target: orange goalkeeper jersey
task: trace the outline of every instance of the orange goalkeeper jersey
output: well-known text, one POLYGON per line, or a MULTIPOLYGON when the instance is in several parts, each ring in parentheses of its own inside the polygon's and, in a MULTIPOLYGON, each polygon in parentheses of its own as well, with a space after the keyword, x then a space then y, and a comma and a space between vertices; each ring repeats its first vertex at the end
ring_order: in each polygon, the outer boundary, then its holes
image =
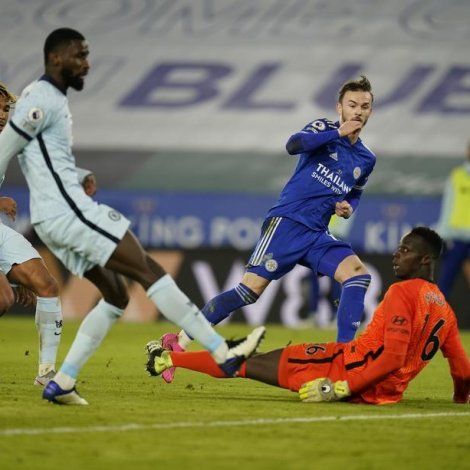
POLYGON ((462 400, 468 398, 468 385, 470 381, 470 363, 460 340, 455 314, 436 285, 423 279, 412 279, 393 284, 388 290, 383 300, 375 311, 372 321, 358 339, 345 345, 344 357, 347 379, 353 395, 352 400, 381 404, 399 402, 410 381, 423 369, 440 348, 449 362, 451 374, 454 380, 454 395, 463 394, 462 400))

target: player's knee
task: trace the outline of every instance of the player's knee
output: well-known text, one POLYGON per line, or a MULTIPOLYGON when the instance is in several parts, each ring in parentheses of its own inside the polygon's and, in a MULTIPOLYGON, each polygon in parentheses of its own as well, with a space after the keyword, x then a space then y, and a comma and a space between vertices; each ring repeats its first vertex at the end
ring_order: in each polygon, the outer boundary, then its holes
POLYGON ((125 309, 127 306, 130 300, 128 292, 127 287, 121 279, 112 289, 108 289, 107 291, 103 293, 105 301, 121 309, 125 309))
POLYGON ((368 270, 365 265, 361 262, 355 269, 355 275, 369 276, 370 278, 370 274, 368 270))
POLYGON ((146 262, 148 267, 152 274, 152 282, 155 277, 157 281, 158 280, 166 274, 166 272, 161 265, 150 256, 150 255, 146 254, 146 262))
POLYGON ((24 284, 28 287, 40 297, 59 297, 59 287, 57 281, 47 271, 39 273, 32 274, 28 281, 24 284))
POLYGON ((160 279, 167 274, 161 265, 154 260, 146 253, 145 263, 137 268, 123 274, 138 283, 146 290, 156 282, 160 279))
POLYGON ((359 258, 355 256, 350 256, 341 262, 338 266, 334 275, 334 279, 340 283, 343 284, 352 278, 358 276, 370 276, 370 275, 365 265, 361 262, 359 258))
POLYGON ((247 287, 249 290, 258 296, 257 298, 262 294, 269 284, 270 280, 264 278, 254 273, 248 272, 243 276, 241 283, 238 285, 247 287))
POLYGON ((38 297, 55 297, 59 296, 59 287, 55 278, 51 275, 42 259, 38 258, 35 258, 22 263, 14 265, 11 271, 11 277, 13 281, 23 285, 34 292, 38 297))
POLYGON ((122 296, 114 299, 112 303, 119 308, 123 310, 128 306, 129 302, 129 296, 125 295, 122 296))
POLYGON ((38 284, 37 295, 41 297, 59 297, 59 287, 57 282, 54 277, 49 274, 44 276, 43 276, 38 284))

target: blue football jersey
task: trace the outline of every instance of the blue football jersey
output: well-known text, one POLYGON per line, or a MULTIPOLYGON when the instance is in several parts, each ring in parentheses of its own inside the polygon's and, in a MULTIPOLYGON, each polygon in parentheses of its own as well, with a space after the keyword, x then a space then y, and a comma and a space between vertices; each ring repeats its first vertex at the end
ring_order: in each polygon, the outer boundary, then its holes
POLYGON ((287 145, 294 143, 296 149, 294 153, 300 155, 297 165, 292 176, 284 187, 277 201, 268 212, 267 217, 280 216, 285 217, 303 224, 314 230, 327 230, 330 219, 334 213, 336 202, 347 200, 355 207, 370 174, 374 168, 376 156, 358 139, 353 146, 348 137, 341 137, 338 130, 339 124, 323 118, 309 123, 299 132, 292 135, 287 145))

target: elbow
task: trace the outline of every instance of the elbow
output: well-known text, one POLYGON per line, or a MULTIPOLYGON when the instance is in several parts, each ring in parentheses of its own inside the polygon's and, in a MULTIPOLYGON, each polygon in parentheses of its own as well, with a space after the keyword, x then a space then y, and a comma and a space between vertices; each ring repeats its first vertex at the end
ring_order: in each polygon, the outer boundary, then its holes
POLYGON ((286 144, 285 148, 289 155, 296 155, 298 152, 299 154, 299 146, 298 139, 295 138, 295 136, 291 136, 291 137, 286 144))
POLYGON ((295 155, 295 147, 291 139, 290 138, 287 142, 286 147, 287 153, 290 155, 295 155))

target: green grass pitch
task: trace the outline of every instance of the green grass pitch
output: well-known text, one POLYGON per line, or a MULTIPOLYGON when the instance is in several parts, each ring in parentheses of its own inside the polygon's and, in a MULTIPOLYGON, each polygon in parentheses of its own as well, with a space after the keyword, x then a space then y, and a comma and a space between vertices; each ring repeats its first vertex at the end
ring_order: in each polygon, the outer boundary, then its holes
MULTIPOLYGON (((35 469, 147 469, 176 468, 197 469, 318 469, 323 468, 366 469, 428 469, 433 468, 470 469, 470 409, 468 405, 456 405, 451 402, 452 384, 446 361, 439 354, 409 388, 401 404, 378 407, 343 403, 301 404, 295 393, 243 379, 220 380, 190 371, 179 370, 173 384, 167 385, 159 378, 149 378, 144 371, 144 346, 146 342, 174 329, 169 323, 141 324, 118 323, 80 374, 78 390, 91 404, 87 407, 66 407, 49 404, 41 399, 41 390, 32 385, 36 371, 37 355, 36 331, 33 318, 17 318, 10 313, 0 319, 0 470, 35 469)), ((292 330, 268 324, 267 337, 260 350, 267 351, 292 342, 334 340, 335 331, 292 330)), ((62 360, 75 334, 78 323, 65 323, 60 355, 62 360)), ((251 328, 245 324, 223 326, 219 329, 227 338, 245 335, 251 328)), ((466 350, 470 352, 470 332, 463 332, 466 350)))

